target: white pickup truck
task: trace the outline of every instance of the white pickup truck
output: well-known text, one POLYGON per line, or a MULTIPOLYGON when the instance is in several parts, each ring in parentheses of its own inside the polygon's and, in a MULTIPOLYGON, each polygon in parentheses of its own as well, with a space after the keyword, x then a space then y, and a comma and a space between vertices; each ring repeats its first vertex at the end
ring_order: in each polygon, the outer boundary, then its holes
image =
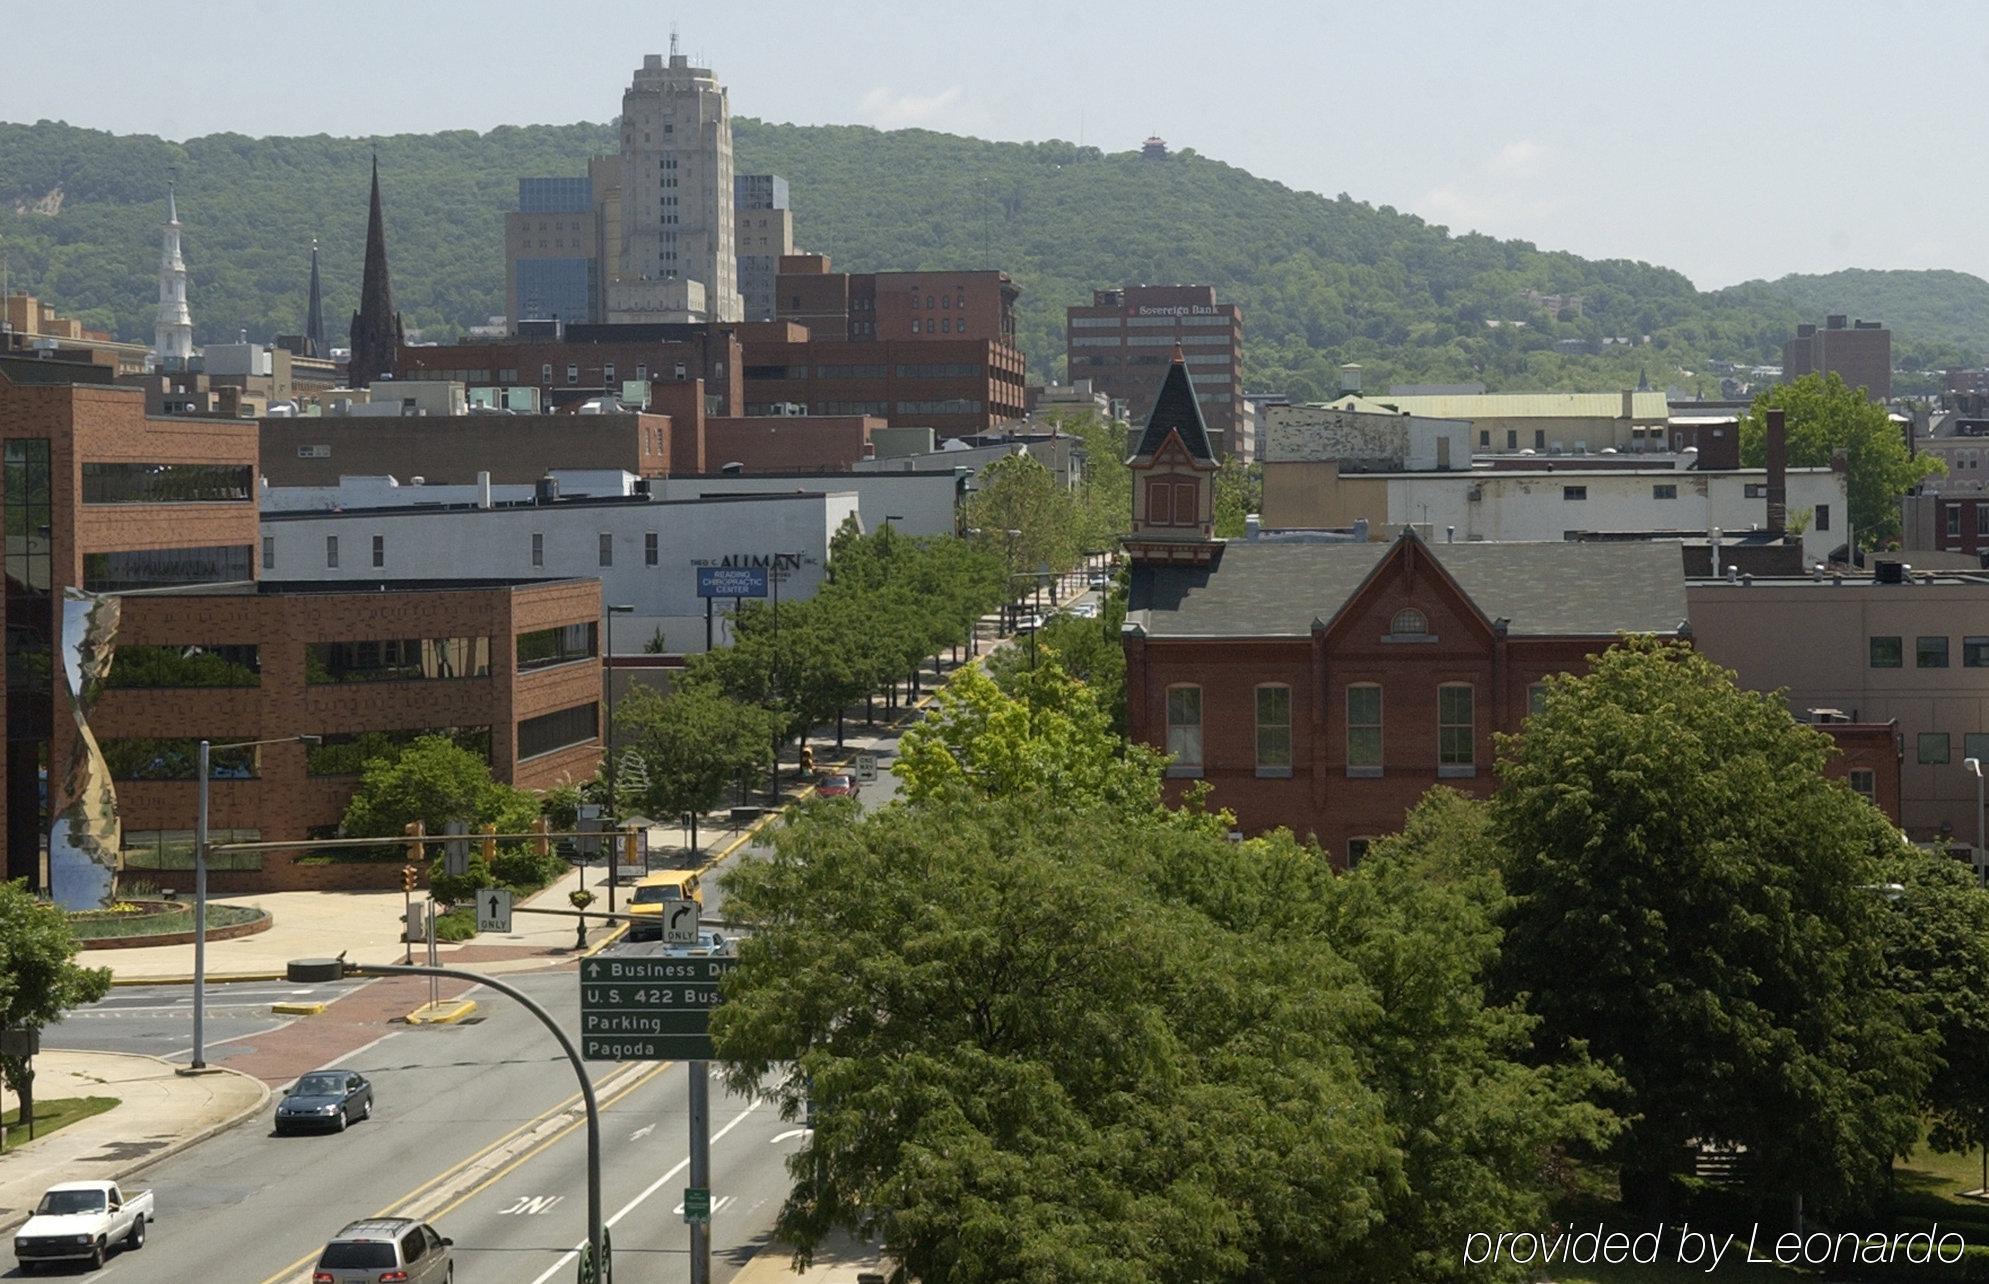
POLYGON ((14 1250, 22 1275, 33 1273, 42 1262, 84 1262, 101 1269, 114 1244, 136 1251, 144 1245, 147 1223, 155 1217, 152 1191, 123 1193, 115 1182, 86 1181, 57 1184, 46 1191, 30 1220, 15 1233, 14 1250))

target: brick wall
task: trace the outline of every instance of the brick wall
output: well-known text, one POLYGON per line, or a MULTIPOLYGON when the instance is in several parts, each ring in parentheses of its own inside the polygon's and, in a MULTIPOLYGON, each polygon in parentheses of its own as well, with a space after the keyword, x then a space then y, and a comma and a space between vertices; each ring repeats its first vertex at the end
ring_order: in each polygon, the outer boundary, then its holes
POLYGON ((730 463, 742 463, 747 473, 823 470, 846 471, 869 453, 872 432, 886 426, 884 419, 866 416, 773 416, 768 417, 708 419, 705 427, 707 464, 713 473, 730 463))

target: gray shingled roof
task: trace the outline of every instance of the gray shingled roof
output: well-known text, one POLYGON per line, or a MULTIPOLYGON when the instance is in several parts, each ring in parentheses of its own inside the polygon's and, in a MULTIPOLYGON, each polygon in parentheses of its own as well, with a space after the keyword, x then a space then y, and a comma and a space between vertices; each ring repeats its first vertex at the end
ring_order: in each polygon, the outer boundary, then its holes
MULTIPOLYGON (((1687 618, 1682 555, 1675 540, 1630 543, 1486 542, 1424 545, 1489 619, 1507 618, 1511 636, 1608 636, 1621 632, 1674 633, 1687 618)), ((1138 566, 1131 576, 1128 622, 1139 624, 1150 637, 1288 637, 1309 635, 1314 618, 1329 622, 1393 546, 1389 544, 1258 544, 1230 541, 1214 567, 1138 566)))

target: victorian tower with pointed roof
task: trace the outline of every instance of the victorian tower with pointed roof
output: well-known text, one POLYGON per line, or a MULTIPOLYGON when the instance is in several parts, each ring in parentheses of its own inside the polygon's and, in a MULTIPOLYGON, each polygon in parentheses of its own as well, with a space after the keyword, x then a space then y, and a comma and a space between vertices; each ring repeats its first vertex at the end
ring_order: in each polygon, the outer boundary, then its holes
POLYGON ((1213 536, 1214 478, 1218 468, 1181 348, 1178 343, 1136 450, 1127 462, 1132 476, 1132 530, 1123 542, 1134 563, 1208 564, 1217 558, 1223 542, 1213 536))
POLYGON ((169 188, 167 218, 164 226, 159 274, 159 298, 155 329, 154 353, 161 365, 183 367, 193 353, 192 329, 186 291, 187 276, 180 245, 181 225, 177 217, 175 194, 169 188))
POLYGON ((351 328, 351 353, 346 384, 354 388, 368 386, 376 379, 393 377, 398 349, 404 339, 401 317, 393 310, 385 245, 377 157, 373 162, 369 216, 360 305, 353 317, 351 328))

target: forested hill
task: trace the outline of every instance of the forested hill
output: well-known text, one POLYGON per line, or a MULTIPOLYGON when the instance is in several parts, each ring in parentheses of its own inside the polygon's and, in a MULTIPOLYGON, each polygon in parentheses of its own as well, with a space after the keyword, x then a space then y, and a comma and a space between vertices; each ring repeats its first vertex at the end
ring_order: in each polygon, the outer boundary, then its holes
MULTIPOLYGON (((1795 321, 1842 311, 1893 323, 1896 358, 1906 367, 1971 362, 1989 345, 1989 284, 1961 273, 1850 272, 1700 293, 1682 274, 1638 261, 1596 261, 1478 235, 1459 236, 1392 208, 1301 192, 1185 151, 1160 162, 1057 142, 1009 145, 928 132, 781 125, 734 119, 739 172, 776 172, 790 179, 800 242, 848 269, 1004 267, 1022 286, 1021 339, 1035 372, 1061 374, 1063 308, 1104 285, 1204 281, 1244 308, 1249 384, 1304 395, 1330 394, 1339 362, 1362 361, 1371 383, 1481 380, 1494 388, 1625 387, 1646 371, 1653 385, 1715 386, 1707 360, 1773 361, 1795 321), (1631 338, 1592 356, 1556 351, 1557 339, 1631 338), (1548 312, 1522 294, 1582 295, 1582 314, 1548 312)), ((342 336, 357 298, 370 154, 379 155, 395 298, 411 326, 442 340, 503 310, 502 212, 514 204, 518 176, 584 172, 587 157, 614 147, 610 125, 532 126, 367 139, 212 135, 182 144, 45 123, 0 126, 0 243, 16 286, 128 338, 150 338, 164 190, 176 181, 197 337, 209 341, 301 331, 310 241, 322 243, 327 330, 342 336)))

